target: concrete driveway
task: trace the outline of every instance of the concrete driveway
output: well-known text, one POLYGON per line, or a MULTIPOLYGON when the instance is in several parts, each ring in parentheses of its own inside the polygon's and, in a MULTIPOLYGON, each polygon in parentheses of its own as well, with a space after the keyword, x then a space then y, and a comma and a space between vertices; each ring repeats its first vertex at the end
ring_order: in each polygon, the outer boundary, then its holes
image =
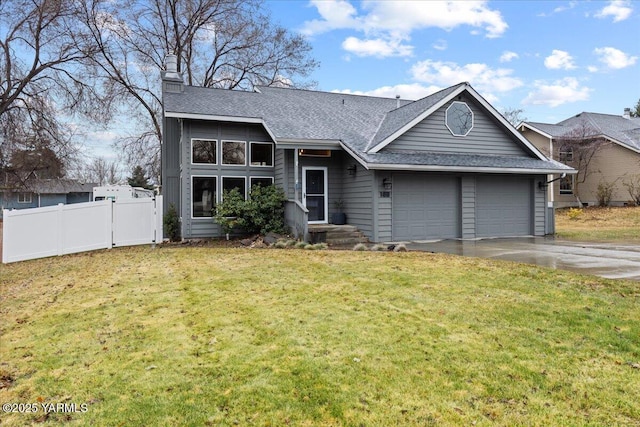
POLYGON ((586 243, 557 240, 553 238, 530 238, 489 239, 470 241, 448 240, 432 242, 411 242, 406 244, 408 249, 442 253, 447 253, 473 257, 501 259, 595 275, 607 278, 620 278, 640 281, 640 245, 599 243, 586 243))

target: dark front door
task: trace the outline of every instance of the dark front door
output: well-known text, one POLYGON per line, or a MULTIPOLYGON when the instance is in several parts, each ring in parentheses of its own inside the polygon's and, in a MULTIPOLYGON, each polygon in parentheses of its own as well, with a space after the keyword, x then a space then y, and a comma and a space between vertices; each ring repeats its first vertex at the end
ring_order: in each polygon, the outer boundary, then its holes
POLYGON ((308 217, 309 223, 327 223, 328 207, 327 180, 327 167, 303 167, 303 203, 309 212, 308 217))

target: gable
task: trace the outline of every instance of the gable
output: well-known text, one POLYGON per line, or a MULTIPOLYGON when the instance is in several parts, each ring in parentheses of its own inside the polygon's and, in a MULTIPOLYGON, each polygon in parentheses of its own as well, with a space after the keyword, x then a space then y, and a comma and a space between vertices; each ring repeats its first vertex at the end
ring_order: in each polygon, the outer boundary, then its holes
POLYGON ((382 151, 424 151, 440 153, 457 153, 511 156, 532 156, 529 152, 524 149, 514 136, 507 132, 501 124, 471 97, 465 93, 451 100, 386 146, 382 151), (454 136, 445 122, 446 111, 454 103, 464 102, 473 113, 473 126, 466 136, 454 136))

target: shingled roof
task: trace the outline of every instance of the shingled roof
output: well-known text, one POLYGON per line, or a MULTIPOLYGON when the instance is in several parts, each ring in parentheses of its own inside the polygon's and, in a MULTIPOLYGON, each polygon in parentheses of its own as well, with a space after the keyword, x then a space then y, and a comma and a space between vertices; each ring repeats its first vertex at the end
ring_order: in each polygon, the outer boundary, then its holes
POLYGON ((185 86, 182 92, 167 91, 162 95, 166 117, 198 118, 211 120, 250 121, 262 123, 276 142, 292 142, 323 141, 340 143, 346 150, 361 160, 363 164, 371 166, 389 164, 411 165, 415 164, 448 166, 523 169, 540 171, 546 173, 572 171, 568 166, 549 161, 514 129, 514 138, 520 138, 532 157, 500 158, 494 156, 438 155, 434 153, 395 153, 379 150, 382 145, 440 103, 466 89, 475 93, 468 83, 461 83, 416 101, 327 92, 269 87, 258 87, 252 92, 185 86))
POLYGON ((593 129, 593 135, 588 136, 603 136, 625 147, 640 153, 640 118, 634 117, 626 118, 621 116, 597 113, 583 112, 574 116, 555 124, 542 123, 538 122, 523 122, 524 125, 544 133, 553 138, 558 138, 565 137, 570 134, 573 129, 586 123, 589 129, 593 129))

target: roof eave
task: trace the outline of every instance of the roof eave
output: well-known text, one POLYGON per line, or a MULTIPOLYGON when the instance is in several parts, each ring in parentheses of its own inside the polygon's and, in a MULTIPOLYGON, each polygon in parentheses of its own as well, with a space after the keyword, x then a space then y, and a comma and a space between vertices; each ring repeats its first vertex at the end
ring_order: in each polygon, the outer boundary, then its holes
POLYGON ((193 113, 186 113, 165 111, 164 116, 168 118, 189 119, 194 120, 217 121, 221 121, 243 123, 261 124, 274 142, 276 141, 276 137, 261 117, 226 116, 218 115, 201 114, 193 113))
POLYGON ((372 154, 377 153, 396 139, 403 134, 436 111, 448 102, 452 98, 458 95, 468 87, 468 84, 464 84, 458 88, 429 108, 388 137, 367 151, 367 153, 372 154))
POLYGON ((551 168, 545 169, 523 168, 480 167, 476 166, 452 166, 430 165, 393 164, 370 164, 368 168, 374 170, 398 170, 421 171, 452 172, 490 173, 515 174, 576 174, 578 171, 574 169, 555 169, 551 168))

